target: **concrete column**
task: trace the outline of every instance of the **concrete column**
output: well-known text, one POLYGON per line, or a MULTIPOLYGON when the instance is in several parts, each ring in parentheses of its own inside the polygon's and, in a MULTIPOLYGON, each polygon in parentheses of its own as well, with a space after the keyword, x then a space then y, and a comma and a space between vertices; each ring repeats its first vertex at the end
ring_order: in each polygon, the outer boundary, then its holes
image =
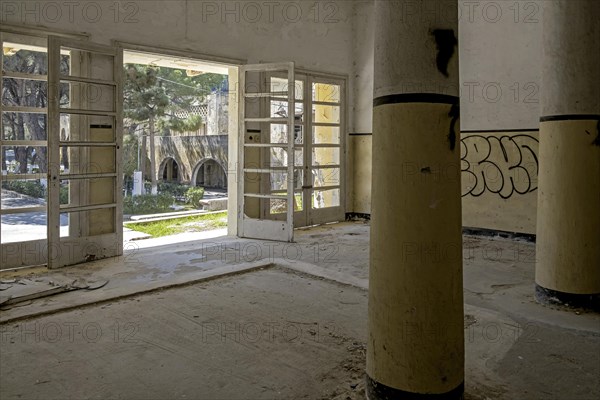
POLYGON ((539 302, 588 308, 600 310, 600 74, 600 3, 596 0, 556 0, 544 2, 543 29, 543 59, 539 161, 536 273, 536 298, 539 302))
POLYGON ((460 149, 457 1, 453 0, 419 1, 394 1, 383 0, 375 2, 375 27, 372 208, 369 284, 369 330, 367 354, 367 395, 370 400, 389 399, 461 399, 464 391, 464 351, 460 165, 460 149))

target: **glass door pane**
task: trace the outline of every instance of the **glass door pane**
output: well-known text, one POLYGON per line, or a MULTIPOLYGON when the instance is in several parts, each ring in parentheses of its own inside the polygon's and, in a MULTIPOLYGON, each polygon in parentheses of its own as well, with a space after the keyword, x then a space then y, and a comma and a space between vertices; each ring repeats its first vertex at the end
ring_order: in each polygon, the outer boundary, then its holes
POLYGON ((48 86, 48 56, 46 39, 0 32, 1 58, 0 85, 0 185, 1 189, 0 202, 0 268, 4 269, 43 264, 46 260, 46 255, 48 192, 47 175, 48 169, 48 126, 47 122, 48 86))
POLYGON ((122 254, 122 247, 121 144, 120 132, 122 123, 120 94, 121 86, 122 54, 117 48, 63 38, 49 37, 49 157, 51 168, 49 172, 49 240, 60 248, 58 255, 48 260, 49 267, 54 268, 122 254), (70 60, 65 66, 65 56, 70 60), (67 229, 62 228, 63 223, 67 225, 67 229))
POLYGON ((285 241, 292 241, 293 235, 295 200, 296 173, 299 160, 303 155, 301 145, 303 139, 302 130, 298 131, 295 126, 302 122, 304 108, 302 104, 297 105, 296 99, 302 99, 302 91, 296 87, 293 63, 249 65, 240 68, 240 85, 242 92, 240 107, 240 162, 241 168, 238 201, 243 210, 239 219, 240 237, 285 241))
POLYGON ((342 138, 344 114, 343 109, 344 90, 342 82, 330 79, 322 79, 312 75, 311 80, 312 97, 309 108, 311 112, 310 121, 310 129, 311 135, 309 156, 312 182, 310 186, 310 221, 314 224, 337 221, 343 218, 344 214, 342 207, 342 183, 343 147, 342 138))
MULTIPOLYGON (((304 102, 306 86, 302 76, 296 75, 295 85, 294 126, 293 138, 294 148, 294 185, 293 189, 294 203, 294 227, 306 226, 306 220, 303 190, 306 164, 304 148, 305 140, 305 106, 304 102)), ((268 100, 272 118, 281 117, 289 117, 287 99, 273 96, 268 100)), ((271 152, 272 165, 287 166, 288 153, 286 148, 273 148, 271 152), (283 159, 287 161, 283 164, 277 162, 283 159)), ((287 205, 278 200, 272 200, 268 212, 276 218, 278 214, 282 219, 287 211, 287 205)), ((272 140, 279 142, 287 133, 287 126, 271 122, 272 140)), ((279 90, 287 86, 287 80, 280 74, 272 74, 269 78, 270 86, 279 90)), ((287 195, 287 190, 272 191, 272 194, 287 195)))

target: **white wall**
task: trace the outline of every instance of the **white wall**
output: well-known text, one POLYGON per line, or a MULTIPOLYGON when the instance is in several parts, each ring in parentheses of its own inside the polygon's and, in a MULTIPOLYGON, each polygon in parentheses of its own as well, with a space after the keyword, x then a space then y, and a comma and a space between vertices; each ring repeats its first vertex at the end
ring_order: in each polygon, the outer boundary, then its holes
POLYGON ((353 72, 352 79, 354 83, 354 103, 351 109, 352 118, 351 126, 352 124, 351 132, 356 133, 372 133, 373 67, 374 59, 373 0, 358 0, 354 2, 354 18, 352 47, 353 67, 353 72))
MULTIPOLYGON (((460 20, 459 25, 459 39, 461 110, 461 127, 463 139, 471 135, 504 138, 502 142, 491 140, 495 147, 489 161, 500 170, 514 161, 511 157, 519 152, 510 150, 513 136, 520 138, 525 134, 537 139, 537 132, 522 132, 538 128, 541 72, 541 37, 542 1, 477 1, 459 0, 458 4, 460 20), (501 145, 508 149, 509 160, 503 159, 502 151, 497 151, 501 145)), ((490 191, 478 196, 467 194, 463 197, 463 224, 468 227, 535 233, 535 222, 537 190, 523 194, 514 193, 507 198, 490 191)), ((354 44, 354 132, 372 133, 373 61, 373 1, 359 1, 355 7, 354 44)), ((352 136, 354 168, 354 213, 370 213, 371 195, 370 167, 371 155, 371 136, 352 136)), ((426 0, 421 2, 407 0, 403 18, 425 18, 442 20, 450 10, 439 9, 434 1, 426 0)), ((521 176, 523 182, 531 180, 533 187, 537 187, 537 164, 527 166, 531 176, 521 176)), ((460 154, 464 161, 481 162, 481 155, 471 150, 469 154, 460 154)), ((501 179, 493 176, 492 167, 484 171, 488 180, 501 179)), ((471 143, 463 143, 461 149, 465 150, 471 143)), ((470 182, 464 181, 466 194, 470 182)), ((469 175, 466 166, 462 176, 469 175)), ((532 145, 533 150, 537 153, 537 145, 532 145)))
POLYGON ((539 126, 541 92, 542 30, 542 1, 480 1, 471 3, 463 2, 463 12, 460 27, 461 111, 463 187, 463 226, 532 234, 536 232, 538 156, 538 132, 521 130, 537 130, 539 126), (481 190, 483 181, 486 188, 481 190))
POLYGON ((121 1, 119 12, 115 8, 115 1, 50 2, 44 1, 2 1, 1 8, 1 22, 23 25, 36 25, 70 31, 90 33, 92 41, 109 44, 112 39, 126 42, 179 49, 255 62, 295 61, 299 67, 326 72, 349 73, 351 64, 351 28, 352 2, 340 1, 335 2, 295 1, 282 1, 270 2, 173 0, 121 1))
MULTIPOLYGON (((539 124, 539 111, 541 68, 541 37, 542 1, 517 0, 505 1, 477 1, 459 0, 459 45, 461 88, 461 131, 538 129, 539 124)), ((353 49, 355 87, 354 132, 371 132, 372 117, 373 43, 373 1, 356 1, 353 49)), ((444 18, 444 10, 436 10, 431 1, 425 1, 425 9, 411 9, 406 11, 405 18, 444 18)), ((420 2, 406 0, 408 4, 416 4, 420 2)))
POLYGON ((539 110, 542 48, 541 38, 542 18, 542 1, 461 1, 462 16, 459 31, 461 90, 461 131, 538 129, 539 124, 539 110))

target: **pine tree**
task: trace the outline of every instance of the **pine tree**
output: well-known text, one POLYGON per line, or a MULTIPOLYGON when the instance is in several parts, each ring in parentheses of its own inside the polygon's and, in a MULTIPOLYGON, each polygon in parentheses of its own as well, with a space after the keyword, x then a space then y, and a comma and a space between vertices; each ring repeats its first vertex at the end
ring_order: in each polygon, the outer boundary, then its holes
MULTIPOLYGON (((44 80, 32 80, 12 78, 4 78, 2 93, 2 104, 9 106, 18 106, 40 108, 44 108, 48 106, 47 90, 48 86, 44 80)), ((45 115, 40 113, 3 113, 2 117, 5 129, 2 133, 5 140, 47 140, 47 120, 45 115)), ((2 68, 6 71, 18 72, 35 75, 48 75, 48 60, 47 53, 39 51, 19 50, 15 54, 4 54, 2 68)), ((27 173, 29 164, 37 164, 41 173, 47 172, 47 148, 18 146, 13 148, 17 165, 16 173, 23 174, 27 173)), ((61 84, 60 97, 61 104, 68 103, 69 93, 68 84, 61 84)), ((60 68, 62 74, 68 74, 69 68, 69 56, 62 56, 60 68)), ((4 146, 2 150, 2 170, 6 170, 6 151, 11 148, 4 146)))
MULTIPOLYGON (((214 74, 204 74, 190 78, 183 70, 135 64, 126 64, 124 68, 125 77, 124 86, 124 116, 138 126, 136 130, 141 137, 140 161, 138 158, 138 170, 145 171, 144 161, 147 150, 146 135, 141 134, 140 124, 147 124, 148 128, 150 144, 150 178, 153 194, 157 193, 155 134, 168 135, 172 132, 180 132, 193 131, 199 129, 203 122, 202 117, 188 112, 192 106, 199 105, 212 90, 221 86, 225 80, 225 76, 214 74)), ((125 138, 124 143, 132 143, 131 138, 125 138)))

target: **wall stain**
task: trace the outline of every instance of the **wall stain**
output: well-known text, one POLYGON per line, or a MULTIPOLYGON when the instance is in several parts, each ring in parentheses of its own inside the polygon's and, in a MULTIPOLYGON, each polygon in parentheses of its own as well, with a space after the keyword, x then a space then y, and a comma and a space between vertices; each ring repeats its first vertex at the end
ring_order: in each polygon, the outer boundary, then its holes
POLYGON ((436 60, 437 68, 445 77, 449 77, 448 70, 448 65, 454 54, 458 41, 452 29, 435 29, 430 34, 434 36, 436 43, 438 52, 436 60))
POLYGON ((460 107, 458 103, 452 105, 448 116, 452 118, 449 130, 448 138, 450 145, 450 151, 454 151, 456 144, 457 135, 456 132, 456 125, 460 116, 460 107))
MULTIPOLYGON (((600 148, 600 121, 599 119, 596 127, 597 131, 597 135, 596 139, 592 142, 592 145, 599 146, 600 148)), ((586 132, 589 136, 591 134, 590 132, 586 130, 586 132)))

